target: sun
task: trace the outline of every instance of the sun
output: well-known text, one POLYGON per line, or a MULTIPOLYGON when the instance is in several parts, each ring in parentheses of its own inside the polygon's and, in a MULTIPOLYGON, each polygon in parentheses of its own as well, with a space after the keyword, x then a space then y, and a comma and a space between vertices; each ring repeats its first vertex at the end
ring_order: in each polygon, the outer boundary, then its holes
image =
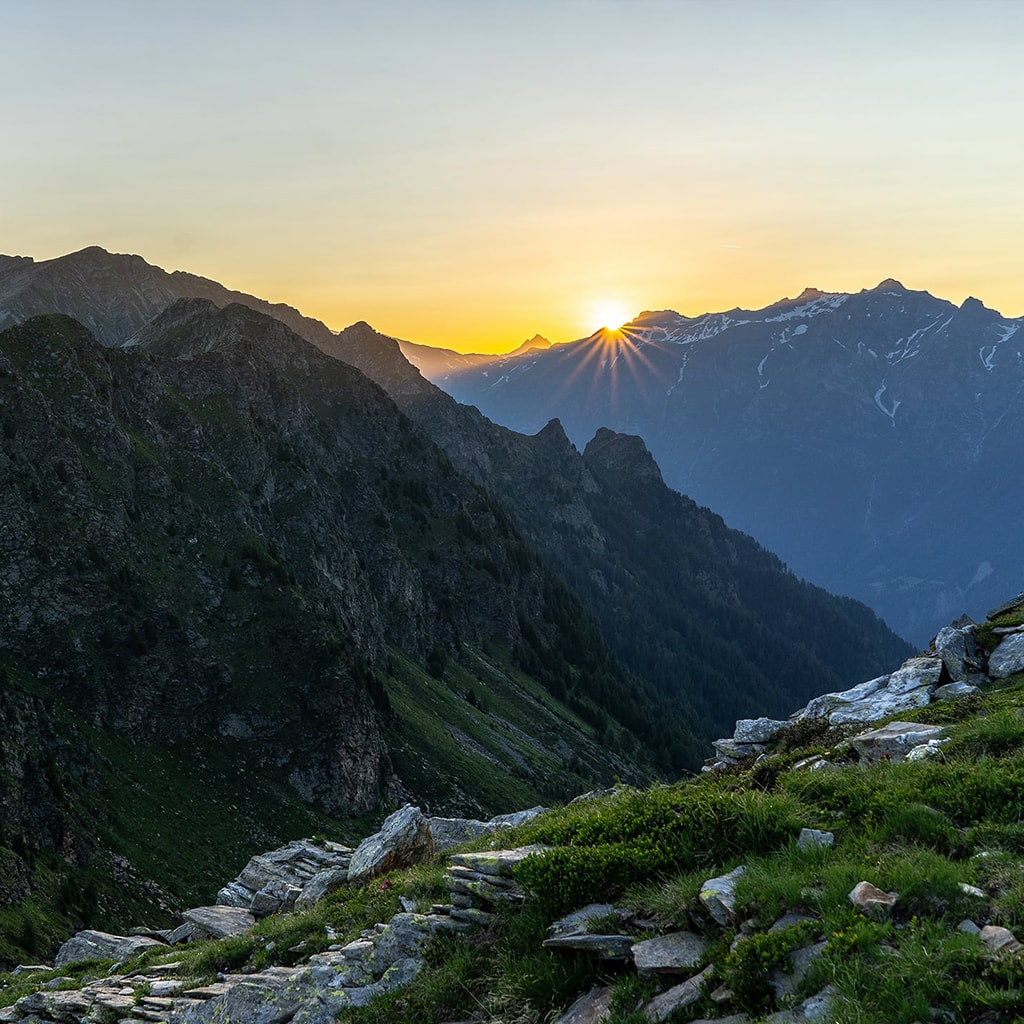
POLYGON ((588 320, 591 332, 606 328, 615 332, 632 319, 632 315, 625 303, 619 300, 608 299, 595 302, 591 305, 588 320))

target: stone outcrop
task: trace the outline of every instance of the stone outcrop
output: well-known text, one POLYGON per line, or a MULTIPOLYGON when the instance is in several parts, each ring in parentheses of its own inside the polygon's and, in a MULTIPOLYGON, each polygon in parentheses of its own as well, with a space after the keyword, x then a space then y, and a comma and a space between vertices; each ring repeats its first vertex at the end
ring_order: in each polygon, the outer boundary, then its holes
POLYGON ((434 844, 428 821, 419 808, 407 804, 387 818, 380 831, 362 841, 351 856, 348 872, 348 882, 355 883, 381 875, 393 870, 428 861, 434 856, 434 844))
POLYGON ((55 967, 60 968, 80 961, 113 959, 117 961, 130 959, 151 948, 163 945, 160 941, 142 936, 120 936, 94 930, 82 930, 61 946, 55 959, 55 967))
POLYGON ((909 755, 915 749, 939 741, 945 732, 945 728, 941 726, 899 721, 893 721, 879 728, 865 731, 852 738, 850 742, 862 760, 869 763, 883 760, 898 761, 909 755))
MULTIPOLYGON (((347 871, 352 852, 351 848, 332 842, 318 843, 309 838, 292 842, 273 851, 252 857, 235 880, 229 883, 218 892, 216 903, 226 906, 242 908, 259 917, 293 908, 307 886, 320 876, 337 879, 337 872, 343 871, 347 881, 347 871)), ((321 897, 329 890, 322 877, 315 886, 321 897)))

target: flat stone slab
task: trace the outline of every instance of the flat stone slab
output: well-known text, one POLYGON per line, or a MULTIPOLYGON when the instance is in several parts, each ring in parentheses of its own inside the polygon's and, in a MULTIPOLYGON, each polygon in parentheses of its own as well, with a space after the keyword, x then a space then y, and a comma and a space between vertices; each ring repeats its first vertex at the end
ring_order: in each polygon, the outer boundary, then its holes
POLYGON ((714 967, 709 966, 697 975, 657 996, 643 1008, 644 1015, 656 1024, 667 1019, 672 1013, 695 1003, 701 998, 704 988, 714 967))
POLYGON ((903 759, 912 748, 942 737, 945 732, 944 726, 901 721, 894 721, 884 726, 861 733, 851 739, 851 743, 862 759, 870 763, 886 759, 895 761, 903 759))
POLYGON ((603 935, 593 934, 579 934, 575 935, 562 935, 544 940, 543 945, 547 949, 568 950, 586 953, 599 959, 610 961, 627 961, 631 959, 634 940, 633 936, 618 934, 603 935))
POLYGON ((60 947, 55 960, 55 967, 59 968, 68 964, 95 959, 107 959, 124 960, 138 955, 144 951, 156 947, 166 948, 165 944, 157 940, 142 936, 121 936, 94 930, 82 930, 60 947))
POLYGON ((455 854, 449 859, 452 865, 461 866, 486 875, 511 876, 513 869, 530 855, 546 852, 551 848, 537 843, 532 845, 508 850, 502 850, 455 854))
POLYGON ((584 934, 588 932, 592 923, 600 920, 609 918, 617 913, 616 909, 612 904, 591 903, 553 922, 547 929, 547 936, 551 938, 560 936, 584 934))
POLYGON ((211 938, 217 939, 244 934, 255 925, 255 916, 241 908, 218 905, 188 909, 182 915, 185 921, 211 938))
POLYGON ((612 988, 608 987, 596 987, 578 998, 554 1024, 601 1024, 611 1016, 611 1002, 612 988))
POLYGON ((883 891, 867 881, 860 881, 848 895, 849 901, 864 914, 877 920, 885 920, 890 914, 897 900, 897 894, 883 891))
POLYGON ((704 954, 706 944, 700 936, 688 931, 680 931, 653 938, 636 943, 632 947, 632 954, 637 970, 641 975, 662 974, 684 974, 698 965, 704 954))
POLYGON ((745 872, 745 868, 741 865, 728 874, 708 879, 703 883, 699 896, 700 900, 716 922, 724 927, 728 926, 734 921, 735 887, 736 882, 745 872))

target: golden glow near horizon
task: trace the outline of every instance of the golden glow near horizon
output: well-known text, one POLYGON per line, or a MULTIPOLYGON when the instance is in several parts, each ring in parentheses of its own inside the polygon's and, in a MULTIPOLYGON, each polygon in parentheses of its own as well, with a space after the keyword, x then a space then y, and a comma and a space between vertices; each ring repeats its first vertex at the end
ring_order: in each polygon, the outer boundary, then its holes
POLYGON ((1018 73, 1024 5, 994 0, 771 0, 487 0, 385 0, 379 5, 296 0, 286 10, 267 0, 212 5, 199 0, 163 5, 37 0, 6 12, 0 80, 5 135, 0 168, 0 252, 49 258, 95 244, 291 305, 337 329, 362 318, 394 337, 467 351, 506 351, 539 332, 554 342, 577 339, 648 309, 672 308, 686 314, 763 306, 808 287, 853 292, 890 277, 958 303, 971 293, 1009 317, 1024 315, 1024 195, 1019 182, 1024 134, 1011 130, 1024 106, 1024 77, 1018 73), (616 299, 627 309, 597 313, 596 304, 616 299))
POLYGON ((640 310, 631 310, 624 301, 612 299, 606 299, 595 302, 592 306, 588 321, 591 326, 591 332, 605 328, 611 331, 617 331, 625 324, 634 318, 640 310))

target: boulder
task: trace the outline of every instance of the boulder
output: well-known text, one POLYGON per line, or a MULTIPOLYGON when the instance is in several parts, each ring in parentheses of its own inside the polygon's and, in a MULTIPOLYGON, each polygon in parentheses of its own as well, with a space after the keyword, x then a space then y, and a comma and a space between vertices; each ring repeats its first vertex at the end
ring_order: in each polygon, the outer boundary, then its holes
POLYGON ((193 937, 197 940, 208 939, 217 939, 244 934, 255 924, 255 916, 242 908, 217 905, 205 907, 192 908, 183 912, 183 920, 194 927, 193 937))
MULTIPOLYGON (((967 680, 960 680, 937 687, 932 697, 936 701, 943 701, 977 692, 980 687, 967 680)), ((979 679, 983 680, 987 677, 975 675, 968 677, 972 679, 979 679)))
POLYGON ((769 742, 792 723, 788 721, 783 721, 762 717, 755 719, 743 719, 736 722, 733 738, 737 743, 749 744, 753 743, 762 744, 769 742))
POLYGON ((1003 926, 987 925, 981 929, 979 936, 983 944, 993 953, 1015 953, 1024 948, 1011 931, 1003 926))
POLYGON ((529 856, 546 852, 550 848, 537 844, 507 850, 498 850, 469 853, 455 854, 449 859, 452 865, 465 867, 482 874, 511 877, 514 868, 529 856))
POLYGON ((163 942, 144 936, 121 936, 94 930, 83 930, 61 945, 56 957, 54 966, 58 968, 77 962, 100 959, 104 960, 111 959, 120 961, 132 958, 151 948, 165 946, 163 942))
POLYGON ((769 973, 768 982, 778 1000, 783 1000, 793 996, 815 962, 825 950, 827 943, 823 941, 793 950, 789 955, 789 970, 776 969, 769 973))
POLYGON ((932 646, 937 656, 943 661, 950 678, 954 683, 963 681, 980 670, 975 643, 976 626, 961 627, 949 626, 942 628, 936 636, 932 646))
POLYGON ((546 812, 548 808, 538 805, 528 809, 495 816, 488 820, 488 824, 497 828, 518 826, 527 822, 546 812))
POLYGON ((429 861, 434 853, 434 845, 428 822, 418 807, 407 804, 387 818, 379 832, 363 840, 351 856, 348 872, 348 882, 360 882, 384 874, 389 871, 429 861))
POLYGON ((629 961, 632 955, 633 937, 625 934, 564 934, 543 940, 543 946, 548 949, 563 950, 586 953, 598 959, 608 961, 629 961))
POLYGON ((601 1024, 611 1016, 611 999, 612 991, 611 986, 593 988, 576 1000, 563 1015, 556 1019, 555 1024, 601 1024))
POLYGON ((876 920, 884 921, 890 914, 897 900, 897 894, 884 892, 872 884, 866 881, 860 881, 847 896, 853 905, 864 914, 876 920))
POLYGON ((647 1019, 654 1022, 664 1021, 676 1011, 692 1005, 700 1000, 705 986, 714 968, 710 965, 698 974, 658 995, 645 1006, 642 1011, 647 1019))
POLYGON ((495 829, 487 822, 474 819, 433 817, 428 820, 428 825, 434 844, 435 853, 446 852, 454 847, 473 840, 495 829))
POLYGON ((295 908, 300 910, 312 905, 330 893, 345 886, 348 880, 348 865, 322 869, 313 876, 305 885, 295 900, 295 908))
POLYGON ((561 936, 578 935, 587 933, 596 922, 605 920, 615 915, 622 917, 612 904, 605 904, 591 903, 553 922, 547 929, 547 936, 551 938, 561 936))
POLYGON ((745 872, 745 868, 740 866, 727 874, 709 879, 703 883, 699 896, 700 900, 716 922, 725 928, 735 921, 735 883, 745 872))
POLYGON ((1018 672, 1024 671, 1024 633, 1015 633, 1006 636, 990 655, 988 663, 988 674, 994 679, 1005 678, 1018 672))
POLYGON ((1003 615, 1024 607, 1024 593, 1020 593, 1014 598, 989 611, 986 616, 989 621, 993 621, 1003 615))
POLYGON ((802 827, 797 842, 798 847, 805 849, 823 848, 832 847, 834 844, 834 834, 830 832, 802 827))
POLYGON ((663 974, 683 974, 698 965, 705 953, 705 942, 700 936, 688 931, 680 931, 635 943, 632 947, 633 960, 639 973, 643 976, 663 974))
POLYGON ((884 726, 861 733, 851 739, 851 743, 863 761, 871 763, 883 760, 902 760, 912 748, 941 738, 945 731, 943 726, 900 721, 894 721, 884 726))

